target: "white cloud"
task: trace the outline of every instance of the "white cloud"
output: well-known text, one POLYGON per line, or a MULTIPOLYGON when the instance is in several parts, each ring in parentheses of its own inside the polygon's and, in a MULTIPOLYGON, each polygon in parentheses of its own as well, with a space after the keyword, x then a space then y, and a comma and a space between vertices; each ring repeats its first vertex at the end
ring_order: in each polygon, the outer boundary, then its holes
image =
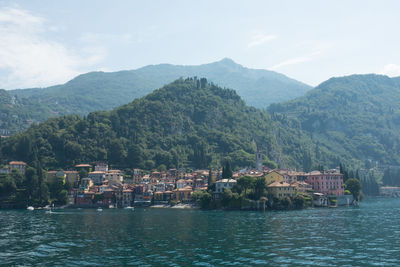
POLYGON ((257 33, 252 36, 252 40, 249 44, 248 42, 248 48, 249 48, 261 45, 265 43, 273 40, 277 38, 277 36, 275 35, 269 35, 261 33, 257 33))
POLYGON ((299 64, 305 62, 307 62, 313 60, 315 56, 321 53, 322 52, 317 51, 310 54, 304 56, 292 58, 284 61, 269 68, 270 69, 275 70, 285 66, 299 64))
POLYGON ((391 77, 395 77, 400 76, 400 65, 392 64, 387 64, 389 65, 385 65, 381 71, 380 74, 383 74, 391 77))
POLYGON ((103 59, 105 55, 105 50, 93 50, 89 51, 87 48, 83 50, 84 54, 83 56, 68 48, 62 44, 48 39, 45 35, 50 32, 53 33, 58 30, 56 26, 49 26, 45 19, 39 16, 34 15, 27 11, 16 8, 0 8, 0 88, 12 89, 14 88, 37 87, 42 87, 65 82, 82 72, 82 70, 93 64, 97 63, 103 59))

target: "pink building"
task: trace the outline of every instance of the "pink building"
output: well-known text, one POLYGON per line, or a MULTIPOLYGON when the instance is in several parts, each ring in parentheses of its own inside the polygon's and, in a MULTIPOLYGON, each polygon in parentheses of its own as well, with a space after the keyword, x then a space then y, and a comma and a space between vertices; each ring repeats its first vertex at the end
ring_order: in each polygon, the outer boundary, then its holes
POLYGON ((305 174, 306 178, 306 182, 311 185, 313 190, 317 192, 322 193, 326 195, 335 195, 339 196, 344 194, 343 175, 337 172, 326 172, 322 173, 318 171, 313 171, 313 172, 305 174))

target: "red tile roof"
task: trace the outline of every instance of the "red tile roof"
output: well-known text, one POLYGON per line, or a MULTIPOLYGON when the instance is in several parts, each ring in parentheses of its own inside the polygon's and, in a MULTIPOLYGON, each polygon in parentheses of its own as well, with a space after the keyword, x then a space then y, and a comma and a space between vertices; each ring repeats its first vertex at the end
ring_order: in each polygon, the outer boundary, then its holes
POLYGON ((9 162, 9 165, 27 165, 25 162, 21 161, 13 161, 9 162))
POLYGON ((91 165, 89 164, 79 164, 74 166, 77 168, 82 167, 91 167, 91 165))

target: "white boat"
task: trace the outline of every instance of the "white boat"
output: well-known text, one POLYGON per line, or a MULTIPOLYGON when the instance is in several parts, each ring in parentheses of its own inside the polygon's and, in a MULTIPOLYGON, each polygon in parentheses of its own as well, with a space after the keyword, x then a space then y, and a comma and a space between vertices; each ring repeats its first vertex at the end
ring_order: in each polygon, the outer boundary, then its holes
POLYGON ((34 207, 33 206, 29 206, 28 205, 27 210, 32 211, 34 210, 34 207))
POLYGON ((109 207, 109 209, 111 209, 115 208, 114 205, 110 204, 109 207))
POLYGON ((134 207, 128 206, 127 207, 123 207, 125 208, 123 209, 134 210, 134 207))
POLYGON ((103 211, 102 208, 98 207, 100 208, 97 208, 98 213, 99 212, 103 211))

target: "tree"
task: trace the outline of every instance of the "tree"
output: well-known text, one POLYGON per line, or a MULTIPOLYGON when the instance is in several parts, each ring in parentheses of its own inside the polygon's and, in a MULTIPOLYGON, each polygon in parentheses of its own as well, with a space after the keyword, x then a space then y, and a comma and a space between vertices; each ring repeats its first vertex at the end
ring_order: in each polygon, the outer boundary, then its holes
POLYGON ((260 198, 264 196, 264 194, 266 187, 266 181, 264 177, 258 177, 254 182, 254 194, 255 200, 259 200, 260 198))
POLYGON ((108 158, 111 163, 119 165, 124 162, 127 153, 126 153, 124 145, 121 139, 115 139, 111 141, 108 156, 110 158, 108 158))
POLYGON ((17 189, 17 187, 14 181, 10 176, 11 175, 0 174, 0 199, 2 199, 14 194, 17 189))
POLYGON ((232 172, 231 164, 229 160, 227 160, 224 167, 223 168, 222 178, 227 179, 232 178, 233 173, 232 172))
POLYGON ((224 189, 222 193, 221 194, 220 199, 221 197, 221 204, 225 207, 227 207, 229 204, 232 198, 232 194, 233 194, 231 190, 229 189, 224 189))
POLYGON ((38 188, 39 189, 40 189, 39 184, 38 177, 35 169, 31 167, 27 167, 25 173, 25 182, 27 197, 29 200, 29 204, 32 204, 38 200, 39 196, 38 188))
POLYGON ((143 159, 142 150, 139 145, 133 144, 128 148, 128 155, 126 159, 127 163, 128 166, 137 168, 139 166, 143 159))
POLYGON ((361 192, 361 188, 362 188, 361 184, 359 180, 355 178, 349 178, 345 183, 345 189, 350 191, 353 196, 355 200, 359 200, 359 197, 361 192))
POLYGON ((68 195, 68 191, 64 189, 62 190, 58 193, 57 200, 58 204, 61 204, 62 205, 67 203, 68 195))
POLYGON ((211 207, 212 200, 212 196, 209 192, 205 191, 195 191, 192 196, 192 199, 203 209, 207 209, 211 207))
POLYGON ((309 151, 305 151, 304 153, 303 151, 303 160, 302 164, 303 166, 303 170, 304 172, 308 172, 311 171, 312 165, 312 160, 311 155, 309 151))
POLYGON ((244 176, 237 179, 237 185, 239 188, 239 189, 244 191, 244 197, 248 196, 247 195, 247 190, 253 187, 254 185, 254 178, 250 176, 244 176))
POLYGON ((296 195, 293 199, 293 204, 296 209, 300 209, 304 207, 306 202, 306 201, 303 195, 296 195))

